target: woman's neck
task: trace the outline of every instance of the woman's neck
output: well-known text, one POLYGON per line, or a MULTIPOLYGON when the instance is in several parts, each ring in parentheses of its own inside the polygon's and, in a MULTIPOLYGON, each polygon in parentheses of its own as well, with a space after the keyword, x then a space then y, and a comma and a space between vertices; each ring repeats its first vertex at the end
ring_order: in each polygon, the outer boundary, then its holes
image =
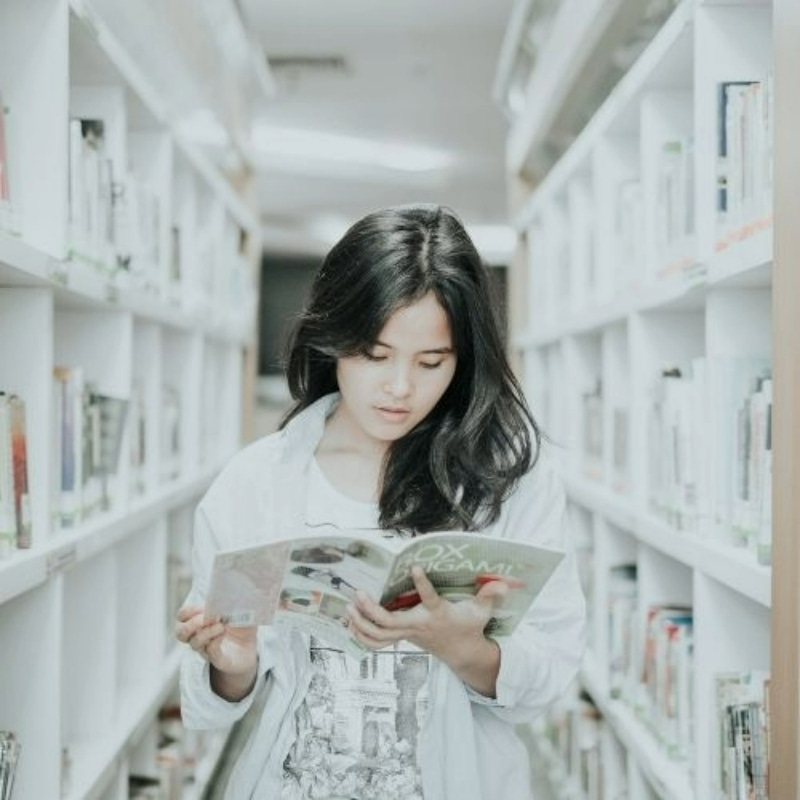
POLYGON ((380 494, 380 485, 383 462, 389 444, 359 436, 339 406, 327 421, 324 432, 315 454, 317 462, 328 480, 333 486, 344 494, 360 501, 377 502, 380 494))

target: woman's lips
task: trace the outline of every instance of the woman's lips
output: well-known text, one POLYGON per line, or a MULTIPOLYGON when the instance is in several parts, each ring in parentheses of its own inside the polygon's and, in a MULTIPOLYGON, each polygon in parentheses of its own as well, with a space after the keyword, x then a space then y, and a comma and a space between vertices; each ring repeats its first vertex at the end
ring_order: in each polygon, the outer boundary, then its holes
POLYGON ((376 410, 382 418, 391 422, 401 422, 405 420, 411 412, 407 408, 395 407, 383 406, 385 407, 376 407, 376 410))

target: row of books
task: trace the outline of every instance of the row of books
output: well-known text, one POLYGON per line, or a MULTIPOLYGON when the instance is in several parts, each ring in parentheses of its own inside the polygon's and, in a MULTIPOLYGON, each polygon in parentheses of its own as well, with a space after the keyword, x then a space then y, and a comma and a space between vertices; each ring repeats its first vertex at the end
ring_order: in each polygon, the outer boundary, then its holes
MULTIPOLYGON (((120 492, 119 477, 121 454, 125 433, 129 424, 130 495, 135 498, 146 491, 147 439, 147 417, 139 388, 134 385, 130 400, 100 394, 92 383, 85 380, 83 368, 58 366, 53 369, 52 488, 53 529, 72 529, 98 512, 110 509, 118 502, 120 492)), ((32 543, 31 503, 29 489, 25 402, 19 396, 0 390, 0 558, 7 558, 17 549, 30 548, 32 543)), ((177 390, 165 383, 162 399, 161 481, 178 478, 181 469, 180 396, 177 390)))
POLYGON ((717 88, 717 178, 716 207, 719 231, 724 234, 770 213, 772 204, 773 160, 773 110, 774 102, 773 73, 769 72, 759 80, 721 82, 717 88))
MULTIPOLYGON (((589 800, 618 800, 629 797, 628 774, 625 756, 612 728, 587 692, 581 690, 554 705, 534 732, 538 739, 537 756, 545 761, 546 771, 559 788, 559 796, 589 800)), ((721 800, 769 800, 769 719, 769 673, 758 669, 714 674, 714 720, 711 728, 713 764, 709 796, 721 800)))
MULTIPOLYGON (((616 295, 623 293, 644 281, 647 258, 654 258, 655 277, 664 277, 692 265, 695 252, 695 152, 693 135, 685 135, 665 140, 660 145, 654 170, 654 246, 651 256, 646 251, 645 199, 641 176, 633 175, 620 180, 614 190, 613 245, 614 260, 611 284, 616 295)), ((728 235, 743 237, 742 227, 762 221, 765 226, 771 215, 773 170, 773 77, 771 72, 759 80, 721 82, 717 88, 716 201, 717 227, 724 247, 728 235)), ((548 226, 548 234, 554 241, 540 251, 538 268, 550 268, 554 277, 554 297, 569 297, 569 220, 566 214, 557 224, 548 226)), ((592 235, 592 225, 587 225, 580 235, 592 235)), ((588 249, 595 250, 591 242, 588 249)))
POLYGON ((689 364, 664 370, 653 386, 649 411, 648 463, 649 501, 653 511, 677 529, 713 536, 732 545, 749 548, 755 552, 760 563, 769 564, 771 555, 771 526, 772 445, 771 434, 772 383, 769 360, 740 357, 694 358, 689 364))
MULTIPOLYGON (((212 301, 240 311, 250 294, 249 273, 244 255, 248 239, 238 226, 217 224, 210 205, 198 204, 198 218, 190 231, 184 220, 176 218, 170 227, 168 239, 162 237, 162 229, 169 211, 156 186, 131 167, 123 168, 109 151, 106 120, 98 118, 74 118, 69 123, 69 230, 71 256, 91 264, 105 274, 112 274, 119 284, 135 286, 171 302, 195 310, 212 301)), ((177 197, 173 205, 177 206, 182 197, 177 197)))
POLYGON ((119 494, 118 471, 128 408, 128 400, 100 394, 93 383, 86 381, 83 368, 75 366, 56 366, 53 371, 53 412, 52 505, 55 529, 71 529, 100 511, 108 510, 117 503, 119 494))
POLYGON ((16 395, 0 391, 0 558, 8 558, 15 549, 23 549, 31 547, 31 508, 29 492, 27 446, 27 435, 24 400, 16 395))
MULTIPOLYGON (((54 528, 71 529, 100 511, 105 511, 116 505, 121 494, 120 471, 123 443, 127 441, 129 496, 141 496, 147 489, 147 467, 150 457, 147 447, 149 421, 139 383, 134 384, 129 398, 116 398, 99 393, 94 385, 86 380, 82 367, 54 367, 53 484, 54 528)), ((164 383, 161 395, 160 464, 159 478, 162 482, 176 479, 181 473, 181 404, 179 391, 170 384, 164 383)))
POLYGON ((612 697, 624 700, 646 723, 672 757, 688 758, 692 752, 693 732, 693 614, 690 606, 669 604, 649 606, 643 628, 640 622, 636 566, 632 564, 614 566, 610 574, 608 604, 608 646, 609 690, 612 697))

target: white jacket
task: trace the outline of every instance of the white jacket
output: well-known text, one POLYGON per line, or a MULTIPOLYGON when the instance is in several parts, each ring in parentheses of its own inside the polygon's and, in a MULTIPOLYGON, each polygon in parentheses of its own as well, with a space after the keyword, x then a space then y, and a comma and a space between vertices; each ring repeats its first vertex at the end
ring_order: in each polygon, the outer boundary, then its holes
MULTIPOLYGON (((585 605, 577 574, 574 551, 565 526, 565 498, 560 484, 543 453, 534 468, 521 480, 512 496, 505 502, 500 519, 485 533, 565 550, 567 555, 512 636, 500 640, 501 658, 496 700, 485 698, 465 686, 445 665, 433 658, 430 679, 430 710, 418 746, 425 800, 530 800, 530 766, 525 748, 516 735, 513 725, 533 719, 561 694, 576 675, 584 648, 585 605)), ((202 499, 196 511, 193 553, 193 586, 186 603, 204 604, 214 552, 287 536, 301 524, 305 508, 308 468, 337 395, 329 395, 299 414, 284 430, 251 444, 231 460, 202 499)), ((297 631, 264 627, 258 630, 259 676, 253 693, 233 704, 211 692, 208 663, 187 646, 181 665, 182 715, 187 728, 216 729, 234 723, 250 708, 258 690, 266 691, 263 710, 231 775, 226 796, 230 800, 273 800, 280 797, 283 780, 282 766, 294 736, 294 712, 304 696, 308 681, 309 651, 307 636, 297 631)))

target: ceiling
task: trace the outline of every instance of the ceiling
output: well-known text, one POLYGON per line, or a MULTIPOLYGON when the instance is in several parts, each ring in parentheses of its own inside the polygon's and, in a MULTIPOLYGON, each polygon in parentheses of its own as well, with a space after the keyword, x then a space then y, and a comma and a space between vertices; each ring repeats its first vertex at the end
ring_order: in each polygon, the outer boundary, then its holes
POLYGON ((252 156, 258 166, 257 194, 260 211, 268 230, 296 232, 301 240, 310 231, 318 241, 333 238, 351 221, 373 209, 397 203, 431 201, 450 204, 469 225, 500 224, 507 222, 504 165, 506 122, 491 98, 491 87, 512 0, 405 0, 393 3, 370 0, 291 0, 238 0, 243 16, 270 63, 277 91, 256 118, 252 156), (325 160, 326 144, 319 146, 319 158, 292 158, 268 154, 275 128, 362 138, 365 151, 373 144, 431 148, 444 156, 448 164, 436 169, 414 171, 325 160), (313 60, 298 68, 285 61, 299 57, 313 60), (321 57, 327 64, 314 65, 321 57))

